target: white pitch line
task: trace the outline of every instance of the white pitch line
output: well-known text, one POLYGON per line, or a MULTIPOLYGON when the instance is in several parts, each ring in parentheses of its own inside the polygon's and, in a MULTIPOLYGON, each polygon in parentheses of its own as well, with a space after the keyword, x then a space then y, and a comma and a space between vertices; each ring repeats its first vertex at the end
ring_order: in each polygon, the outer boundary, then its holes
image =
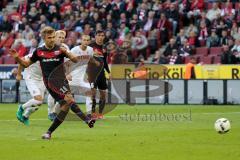
MULTIPOLYGON (((199 114, 208 115, 212 115, 225 114, 223 115, 230 114, 240 114, 240 112, 229 112, 223 113, 225 112, 220 112, 204 113, 193 113, 193 112, 190 114, 199 114)), ((113 116, 104 116, 107 118, 119 118, 126 115, 126 113, 122 113, 124 114, 113 116)), ((40 118, 38 119, 29 119, 32 121, 49 121, 49 119, 45 118, 47 119, 40 118)), ((13 119, 9 120, 0 120, 0 122, 14 122, 19 120, 16 119, 13 119)), ((140 116, 145 116, 147 114, 153 114, 151 113, 142 113, 142 115, 140 111, 140 116)), ((132 115, 136 115, 138 113, 129 113, 128 116, 132 115)), ((184 114, 189 112, 185 112, 183 113, 172 113, 175 114, 184 114)), ((163 113, 165 112, 161 113, 162 114, 173 114, 171 113, 163 113)))
MULTIPOLYGON (((46 118, 47 119, 38 118, 40 119, 30 119, 30 121, 50 121, 50 120, 46 118)), ((19 120, 16 119, 13 119, 9 120, 0 120, 0 122, 14 122, 19 120)), ((112 118, 117 118, 120 116, 105 116, 103 117, 112 118)))

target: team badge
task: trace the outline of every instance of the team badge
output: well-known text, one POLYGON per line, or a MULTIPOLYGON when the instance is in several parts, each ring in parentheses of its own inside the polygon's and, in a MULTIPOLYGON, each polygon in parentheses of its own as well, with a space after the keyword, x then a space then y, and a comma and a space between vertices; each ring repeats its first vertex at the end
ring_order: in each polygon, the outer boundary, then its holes
POLYGON ((59 55, 60 53, 60 51, 54 51, 55 56, 56 55, 59 55))

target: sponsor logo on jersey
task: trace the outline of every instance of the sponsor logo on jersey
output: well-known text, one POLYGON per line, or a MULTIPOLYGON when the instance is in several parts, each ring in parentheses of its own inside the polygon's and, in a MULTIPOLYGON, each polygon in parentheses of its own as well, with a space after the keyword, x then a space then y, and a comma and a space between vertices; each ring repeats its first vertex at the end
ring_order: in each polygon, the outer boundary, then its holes
POLYGON ((58 58, 52 58, 48 59, 44 59, 41 61, 45 62, 49 62, 60 61, 60 59, 58 58))

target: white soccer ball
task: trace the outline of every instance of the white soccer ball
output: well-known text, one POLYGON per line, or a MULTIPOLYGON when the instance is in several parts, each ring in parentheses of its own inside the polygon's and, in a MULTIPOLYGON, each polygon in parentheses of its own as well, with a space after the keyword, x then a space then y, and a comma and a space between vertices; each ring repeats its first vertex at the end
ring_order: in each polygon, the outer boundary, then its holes
POLYGON ((226 133, 231 129, 230 121, 228 119, 224 118, 219 118, 221 119, 217 119, 214 125, 215 128, 217 132, 221 134, 226 133))

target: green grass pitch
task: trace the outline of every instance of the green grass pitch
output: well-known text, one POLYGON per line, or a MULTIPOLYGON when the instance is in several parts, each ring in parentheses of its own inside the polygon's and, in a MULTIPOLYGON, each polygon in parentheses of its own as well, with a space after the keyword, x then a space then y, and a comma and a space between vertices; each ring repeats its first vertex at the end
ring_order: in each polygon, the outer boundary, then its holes
POLYGON ((83 122, 77 121, 66 121, 60 126, 52 136, 51 141, 42 140, 41 136, 47 129, 51 123, 47 118, 47 107, 45 105, 31 117, 30 126, 25 126, 21 124, 16 120, 15 115, 17 104, 0 104, 0 160, 20 160, 22 159, 31 160, 125 160, 217 160, 221 159, 228 160, 239 160, 240 154, 239 150, 240 146, 240 106, 225 106, 179 105, 136 105, 134 106, 120 105, 114 110, 106 115, 106 119, 102 120, 96 122, 95 128, 90 129, 83 122), (232 128, 229 133, 222 135, 217 133, 213 128, 215 120, 222 117, 228 118, 231 122, 232 128), (156 117, 151 117, 154 113, 158 113, 156 117))

